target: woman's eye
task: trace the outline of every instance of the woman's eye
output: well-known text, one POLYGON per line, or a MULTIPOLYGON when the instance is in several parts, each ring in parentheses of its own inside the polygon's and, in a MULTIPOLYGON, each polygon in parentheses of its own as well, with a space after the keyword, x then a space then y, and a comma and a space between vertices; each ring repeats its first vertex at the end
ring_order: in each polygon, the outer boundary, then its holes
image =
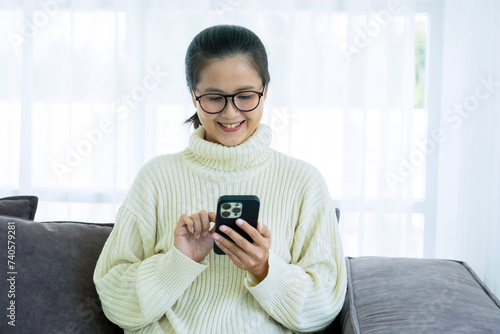
POLYGON ((223 98, 219 96, 211 96, 213 97, 208 97, 210 102, 220 102, 223 98))
POLYGON ((237 98, 241 100, 247 100, 252 98, 252 95, 238 95, 237 98))

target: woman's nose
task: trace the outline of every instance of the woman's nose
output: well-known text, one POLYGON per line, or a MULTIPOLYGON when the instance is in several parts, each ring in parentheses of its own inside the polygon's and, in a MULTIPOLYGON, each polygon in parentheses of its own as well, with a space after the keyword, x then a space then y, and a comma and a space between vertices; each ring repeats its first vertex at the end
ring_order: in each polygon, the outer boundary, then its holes
POLYGON ((237 109, 236 108, 234 104, 233 99, 232 97, 228 97, 228 100, 226 105, 222 112, 227 118, 231 118, 232 116, 236 116, 236 115, 241 112, 237 109))

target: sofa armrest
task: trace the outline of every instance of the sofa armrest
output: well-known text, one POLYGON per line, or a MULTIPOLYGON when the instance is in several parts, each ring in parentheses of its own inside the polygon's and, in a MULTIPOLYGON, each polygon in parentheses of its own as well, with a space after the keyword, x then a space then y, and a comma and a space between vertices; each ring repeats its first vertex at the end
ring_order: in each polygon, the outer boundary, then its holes
POLYGON ((346 260, 348 275, 348 289, 345 303, 340 315, 342 332, 347 334, 390 333, 420 334, 425 333, 500 333, 500 302, 483 283, 466 263, 452 260, 372 257, 348 258, 346 260))

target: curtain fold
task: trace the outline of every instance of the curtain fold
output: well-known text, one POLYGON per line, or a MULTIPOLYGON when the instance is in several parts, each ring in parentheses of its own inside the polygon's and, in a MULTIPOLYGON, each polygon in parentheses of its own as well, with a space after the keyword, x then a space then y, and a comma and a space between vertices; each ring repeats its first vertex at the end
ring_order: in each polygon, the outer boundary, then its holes
POLYGON ((445 1, 443 24, 444 32, 442 86, 441 128, 445 131, 447 139, 441 144, 439 154, 436 253, 437 257, 462 259, 470 264, 478 274, 496 294, 500 295, 500 134, 500 52, 500 4, 493 0, 473 1, 445 1))
POLYGON ((273 147, 288 154, 306 160, 320 169, 342 211, 346 251, 353 255, 377 254, 384 255, 419 256, 422 252, 423 203, 423 177, 411 174, 395 187, 387 181, 387 172, 396 168, 400 157, 407 155, 416 136, 414 129, 425 129, 425 118, 417 117, 414 108, 414 1, 350 1, 282 2, 217 0, 197 1, 197 6, 161 1, 131 1, 120 2, 76 0, 60 2, 55 0, 48 8, 45 3, 16 1, 2 11, 9 19, 0 23, 19 44, 3 46, 1 55, 12 67, 10 76, 23 78, 17 86, 7 87, 11 94, 0 94, 0 103, 10 103, 15 108, 2 108, 3 117, 9 113, 7 132, 11 143, 26 149, 16 158, 19 151, 10 149, 5 155, 13 164, 4 164, 0 184, 7 193, 36 193, 40 198, 38 219, 110 221, 140 167, 154 155, 177 152, 185 148, 191 130, 181 123, 195 112, 185 83, 184 58, 188 44, 199 31, 213 24, 240 24, 252 29, 260 36, 268 50, 272 78, 263 120, 273 128, 273 147))
POLYGON ((499 67, 499 6, 494 0, 445 2, 445 17, 434 17, 445 27, 442 78, 442 107, 440 111, 446 138, 438 147, 439 170, 425 170, 425 141, 428 117, 426 108, 415 108, 415 0, 260 1, 203 0, 192 2, 75 0, 27 1, 14 0, 0 3, 0 32, 8 38, 0 39, 0 64, 7 64, 0 79, 0 192, 5 195, 34 194, 40 197, 37 220, 63 220, 112 221, 139 168, 155 155, 178 152, 186 147, 191 130, 182 122, 195 112, 185 83, 184 58, 189 42, 201 29, 216 24, 238 24, 248 27, 261 37, 269 53, 271 81, 263 119, 273 130, 273 147, 318 167, 341 210, 341 231, 347 256, 374 255, 422 257, 426 203, 426 180, 438 173, 438 193, 435 256, 465 259, 498 294, 500 263, 498 243, 500 237, 498 204, 500 188, 499 171, 499 67), (456 111, 455 104, 463 104, 462 113, 456 111))

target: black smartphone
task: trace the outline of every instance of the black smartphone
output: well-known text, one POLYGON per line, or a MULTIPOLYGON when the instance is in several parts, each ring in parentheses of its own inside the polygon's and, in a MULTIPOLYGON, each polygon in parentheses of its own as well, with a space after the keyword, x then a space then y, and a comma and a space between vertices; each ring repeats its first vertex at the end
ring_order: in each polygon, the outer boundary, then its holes
MULTIPOLYGON (((228 239, 232 240, 218 228, 222 225, 226 225, 230 227, 250 242, 253 242, 252 238, 236 224, 236 219, 241 218, 257 229, 257 227, 260 203, 259 198, 254 195, 227 195, 219 197, 217 204, 217 209, 215 225, 215 232, 228 239)), ((219 255, 225 255, 225 253, 214 243, 214 252, 219 255)))

